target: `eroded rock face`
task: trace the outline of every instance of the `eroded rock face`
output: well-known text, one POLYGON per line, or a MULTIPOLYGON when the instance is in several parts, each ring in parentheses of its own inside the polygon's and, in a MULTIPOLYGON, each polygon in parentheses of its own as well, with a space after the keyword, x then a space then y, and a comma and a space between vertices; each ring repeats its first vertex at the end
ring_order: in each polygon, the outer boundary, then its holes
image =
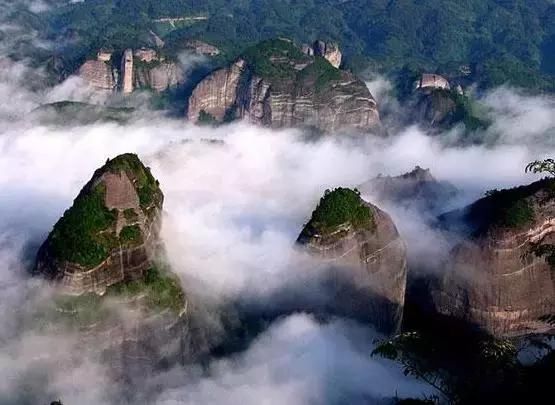
POLYGON ((103 294, 109 286, 122 282, 140 279, 150 267, 160 242, 159 235, 163 199, 163 195, 148 168, 144 167, 136 155, 126 154, 111 160, 98 170, 77 196, 72 207, 66 211, 40 249, 37 258, 35 270, 60 283, 64 290, 73 294, 94 293, 103 294))
MULTIPOLYGON (((362 200, 357 196, 360 206, 370 214, 369 220, 360 221, 353 219, 328 227, 322 227, 317 211, 326 205, 325 198, 335 198, 334 194, 343 189, 337 189, 323 197, 308 223, 302 231, 297 241, 300 246, 318 258, 332 269, 334 282, 336 287, 336 298, 333 302, 332 312, 372 322, 379 330, 389 333, 397 331, 400 326, 403 311, 407 271, 406 247, 389 215, 375 206, 362 200)), ((330 206, 338 207, 337 201, 330 206)))
POLYGON ((114 72, 110 63, 103 60, 89 60, 81 66, 78 72, 78 76, 85 80, 91 87, 97 90, 111 92, 115 90, 117 86, 117 74, 114 72))
POLYGON ((113 63, 114 58, 111 52, 102 50, 98 52, 97 60, 90 60, 84 63, 79 70, 78 75, 96 89, 114 91, 118 89, 125 94, 131 93, 136 89, 151 89, 159 93, 175 87, 184 82, 184 73, 182 68, 177 62, 161 57, 156 49, 146 48, 141 48, 134 51, 130 49, 125 50, 122 56, 120 66, 116 67, 113 63))
POLYGON ((183 70, 174 62, 161 61, 159 62, 144 66, 136 66, 135 71, 135 88, 149 88, 157 92, 162 92, 170 88, 175 87, 181 83, 183 83, 184 77, 183 70))
POLYGON ((196 123, 202 115, 209 115, 217 121, 223 121, 245 118, 253 123, 274 128, 305 126, 312 127, 324 132, 332 132, 345 127, 363 131, 380 129, 379 115, 376 102, 364 84, 350 73, 335 68, 322 58, 304 55, 291 41, 280 39, 271 41, 266 41, 246 51, 245 55, 229 66, 215 71, 199 83, 194 90, 189 100, 187 118, 196 123))
POLYGON ((448 80, 442 76, 437 74, 424 73, 416 83, 416 88, 422 90, 428 90, 439 89, 448 90, 450 89, 450 85, 448 80))
POLYGON ((553 328, 546 320, 555 313, 555 269, 537 250, 538 246, 555 245, 555 180, 544 180, 527 186, 495 193, 458 212, 447 214, 442 218, 450 227, 467 236, 452 252, 438 285, 432 288, 432 295, 435 307, 439 313, 456 317, 478 326, 496 336, 515 336, 545 332, 553 328))
POLYGON ((337 43, 327 42, 322 41, 318 40, 319 41, 315 41, 312 47, 314 55, 320 56, 324 58, 330 62, 330 64, 336 68, 340 67, 342 60, 342 54, 337 43))
POLYGON ((216 47, 212 45, 202 41, 198 40, 189 40, 185 42, 185 47, 193 51, 198 54, 202 55, 211 56, 216 56, 220 54, 220 50, 216 47))

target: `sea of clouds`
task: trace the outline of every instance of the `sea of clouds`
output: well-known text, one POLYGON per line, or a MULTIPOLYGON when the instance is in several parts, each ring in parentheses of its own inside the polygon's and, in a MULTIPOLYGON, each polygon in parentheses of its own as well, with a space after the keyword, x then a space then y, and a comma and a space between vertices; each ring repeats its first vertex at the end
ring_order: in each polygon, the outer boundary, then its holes
MULTIPOLYGON (((341 186, 355 187, 380 174, 398 175, 418 166, 429 168, 438 179, 451 182, 461 190, 460 198, 444 209, 451 209, 477 199, 487 190, 531 182, 537 177, 524 173, 524 167, 532 160, 555 155, 555 100, 549 96, 531 95, 506 87, 491 91, 480 100, 489 108, 493 125, 482 137, 496 141, 480 145, 453 146, 452 138, 462 135, 459 128, 435 137, 416 125, 391 129, 387 138, 370 135, 351 138, 331 135, 310 141, 298 130, 268 130, 240 122, 215 128, 193 126, 180 119, 169 119, 156 112, 143 111, 128 122, 64 126, 47 125, 32 119, 34 109, 45 103, 64 100, 99 102, 107 101, 73 77, 53 88, 30 87, 28 77, 42 77, 42 72, 24 62, 7 60, 5 46, 0 48, 0 124, 0 404, 45 404, 60 397, 66 405, 123 403, 105 366, 96 358, 82 355, 76 335, 37 332, 22 321, 22 312, 36 301, 37 290, 48 292, 49 286, 28 274, 37 248, 95 170, 108 159, 127 152, 137 153, 159 181, 165 195, 163 237, 171 267, 179 276, 186 292, 216 304, 237 301, 271 307, 277 294, 301 284, 306 294, 319 295, 319 285, 310 285, 313 262, 294 249, 294 242, 325 189, 341 186)), ((279 317, 250 342, 245 350, 198 365, 182 366, 152 377, 137 395, 150 403, 169 404, 227 403, 232 404, 284 404, 386 403, 393 397, 433 395, 431 388, 404 374, 396 364, 370 355, 379 336, 370 326, 343 319, 319 320, 311 313, 297 312, 279 317)), ((414 254, 433 252, 440 241, 418 214, 393 206, 386 206, 414 254)), ((390 104, 392 113, 399 110, 390 97, 391 86, 384 77, 368 83, 379 103, 390 104)), ((47 5, 44 1, 26 3, 37 9, 47 5)))

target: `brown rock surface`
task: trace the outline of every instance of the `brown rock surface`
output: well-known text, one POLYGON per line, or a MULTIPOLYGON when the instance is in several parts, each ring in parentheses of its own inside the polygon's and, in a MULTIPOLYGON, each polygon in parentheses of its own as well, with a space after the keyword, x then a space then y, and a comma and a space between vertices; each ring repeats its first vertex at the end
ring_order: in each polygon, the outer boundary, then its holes
POLYGON ((275 128, 304 126, 316 128, 324 132, 332 132, 340 129, 347 128, 363 131, 380 129, 380 121, 376 102, 364 84, 350 73, 336 69, 319 57, 312 57, 305 55, 290 41, 280 39, 264 42, 246 51, 245 57, 239 59, 229 66, 215 71, 202 80, 193 91, 189 100, 187 118, 193 122, 197 122, 202 111, 209 114, 218 121, 237 119, 245 119, 257 124, 275 128))
POLYGON ((348 221, 323 232, 316 229, 314 223, 314 215, 299 236, 297 243, 331 268, 336 285, 336 295, 333 312, 372 322, 382 331, 392 333, 399 329, 402 317, 406 284, 407 268, 406 247, 389 215, 372 204, 360 200, 362 204, 370 210, 372 221, 362 227, 348 221))
POLYGON ((115 76, 110 63, 100 60, 88 60, 80 68, 78 72, 78 76, 85 80, 89 85, 95 89, 105 91, 114 91, 117 85, 117 80, 115 76))
POLYGON ((478 201, 462 211, 445 215, 443 221, 454 223, 457 218, 470 228, 461 228, 468 234, 467 238, 455 247, 446 266, 446 272, 432 289, 432 296, 436 310, 440 313, 463 319, 484 329, 495 336, 514 336, 545 332, 553 328, 546 320, 555 314, 555 270, 545 257, 535 253, 538 246, 555 244, 555 209, 554 180, 544 180, 527 186, 495 193, 478 201))
POLYGON ((37 258, 36 271, 58 281, 66 291, 76 295, 89 292, 103 294, 109 286, 122 282, 140 279, 151 266, 160 243, 159 236, 163 196, 149 170, 142 165, 136 155, 126 154, 109 161, 100 169, 96 171, 92 179, 88 182, 74 202, 74 206, 64 214, 40 249, 37 258), (90 214, 90 219, 82 217, 90 214))

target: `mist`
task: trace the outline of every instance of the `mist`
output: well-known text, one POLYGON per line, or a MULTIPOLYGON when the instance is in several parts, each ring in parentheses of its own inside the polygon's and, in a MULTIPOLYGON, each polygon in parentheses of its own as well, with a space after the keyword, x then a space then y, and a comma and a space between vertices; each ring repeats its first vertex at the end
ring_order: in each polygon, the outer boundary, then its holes
MULTIPOLYGON (((434 137, 418 126, 391 126, 388 138, 367 135, 350 138, 331 135, 309 141, 301 130, 269 130, 241 122, 216 127, 199 127, 143 109, 130 122, 63 126, 49 125, 28 118, 32 111, 44 103, 66 100, 110 103, 73 76, 56 87, 36 89, 28 85, 30 77, 42 77, 42 72, 21 61, 9 61, 1 48, 0 86, 0 325, 0 404, 48 403, 60 397, 67 404, 123 403, 105 365, 92 350, 84 350, 77 336, 57 330, 38 331, 25 320, 27 311, 50 297, 50 285, 28 274, 38 247, 93 173, 108 159, 127 152, 137 153, 159 181, 165 197, 162 235, 171 269, 179 276, 185 292, 218 307, 233 302, 271 307, 282 304, 275 297, 293 293, 290 286, 302 286, 302 293, 318 300, 330 299, 318 282, 318 264, 294 248, 294 242, 325 190, 340 186, 355 187, 380 174, 397 176, 417 166, 429 168, 437 179, 453 183, 462 192, 443 209, 448 210, 471 202, 488 190, 532 182, 539 177, 524 173, 524 166, 533 160, 555 155, 555 101, 549 96, 531 96, 506 87, 489 92, 482 100, 491 111, 492 125, 483 136, 494 141, 483 145, 453 146, 452 138, 460 135, 456 129, 434 137)), ((136 396, 157 404, 193 403, 290 404, 386 403, 397 397, 419 397, 436 394, 427 385, 404 375, 398 365, 369 355, 381 336, 371 326, 340 318, 322 320, 305 310, 281 315, 251 341, 245 350, 199 364, 180 366, 151 377, 136 396)), ((364 197, 389 211, 414 255, 427 256, 443 249, 443 241, 420 214, 376 199, 371 192, 364 197)), ((393 87, 384 77, 370 85, 379 104, 394 112, 398 107, 388 95, 393 87)), ((206 320, 206 330, 226 336, 216 316, 206 320)), ((205 61, 184 55, 182 62, 191 68, 205 61)), ((24 3, 38 11, 48 3, 35 1, 24 3)))

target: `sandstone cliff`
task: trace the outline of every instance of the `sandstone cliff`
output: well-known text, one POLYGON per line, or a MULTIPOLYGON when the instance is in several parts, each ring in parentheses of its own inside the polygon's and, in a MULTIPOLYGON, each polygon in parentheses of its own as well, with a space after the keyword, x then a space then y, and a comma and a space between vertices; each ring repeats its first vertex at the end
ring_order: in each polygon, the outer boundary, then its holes
POLYGON ((99 90, 114 91, 118 89, 125 94, 131 93, 136 89, 151 89, 159 93, 175 87, 184 82, 184 72, 179 64, 160 55, 156 50, 148 48, 141 48, 134 51, 129 48, 123 52, 120 66, 116 67, 113 63, 113 55, 111 51, 98 51, 97 60, 88 60, 80 67, 78 75, 94 88, 99 90))
POLYGON ((552 259, 542 255, 542 246, 552 246, 555 242, 555 180, 543 180, 533 184, 513 189, 494 192, 463 210, 444 215, 441 219, 450 230, 454 230, 466 238, 453 249, 445 269, 445 273, 431 291, 436 310, 441 314, 457 317, 476 325, 497 336, 513 336, 544 332, 552 328, 547 321, 555 312, 555 270, 552 259))
POLYGON ((134 88, 146 88, 151 89, 157 92, 162 92, 168 89, 175 87, 184 82, 184 72, 177 62, 169 60, 158 54, 154 49, 142 48, 135 51, 134 56, 134 88))
POLYGON ((117 86, 117 72, 115 72, 110 63, 102 60, 88 60, 79 68, 78 75, 93 88, 98 90, 111 92, 115 90, 117 86))
POLYGON ((36 271, 57 281, 68 291, 75 294, 90 292, 103 294, 109 286, 120 282, 140 279, 151 266, 159 240, 163 195, 149 169, 144 167, 136 155, 126 154, 107 161, 105 165, 94 173, 93 177, 84 187, 74 201, 73 206, 64 213, 40 249, 37 257, 36 271))
POLYGON ((212 56, 216 56, 220 54, 220 50, 216 47, 203 41, 197 40, 187 40, 184 45, 186 49, 192 50, 194 52, 201 55, 212 56))
POLYGON ((318 40, 319 41, 315 41, 312 47, 314 51, 314 55, 320 56, 324 58, 330 62, 330 64, 336 68, 340 67, 342 60, 342 54, 337 43, 326 42, 318 40))
POLYGON ((363 131, 379 129, 380 123, 377 104, 364 83, 348 72, 336 69, 321 57, 303 54, 292 42, 282 39, 263 42, 249 49, 237 60, 229 66, 215 71, 209 75, 196 86, 189 100, 187 116, 189 120, 196 122, 207 116, 219 122, 244 118, 254 123, 274 128, 304 126, 313 127, 321 131, 331 132, 343 128, 350 128, 363 131))
POLYGON ((389 215, 376 207, 362 200, 358 192, 348 189, 339 188, 325 194, 298 238, 297 243, 314 255, 331 268, 334 276, 336 298, 333 302, 332 312, 372 322, 383 332, 394 332, 399 328, 402 317, 407 273, 406 250, 405 245, 389 215))
POLYGON ((202 332, 195 328, 197 313, 182 289, 179 281, 160 260, 161 244, 159 237, 163 197, 157 181, 135 154, 124 154, 110 160, 95 173, 79 194, 71 207, 56 224, 37 254, 35 272, 52 281, 53 291, 32 315, 31 320, 41 319, 38 325, 73 334, 82 348, 82 356, 100 357, 114 380, 130 386, 140 384, 160 370, 161 365, 170 366, 179 362, 190 361, 204 349, 202 332))

